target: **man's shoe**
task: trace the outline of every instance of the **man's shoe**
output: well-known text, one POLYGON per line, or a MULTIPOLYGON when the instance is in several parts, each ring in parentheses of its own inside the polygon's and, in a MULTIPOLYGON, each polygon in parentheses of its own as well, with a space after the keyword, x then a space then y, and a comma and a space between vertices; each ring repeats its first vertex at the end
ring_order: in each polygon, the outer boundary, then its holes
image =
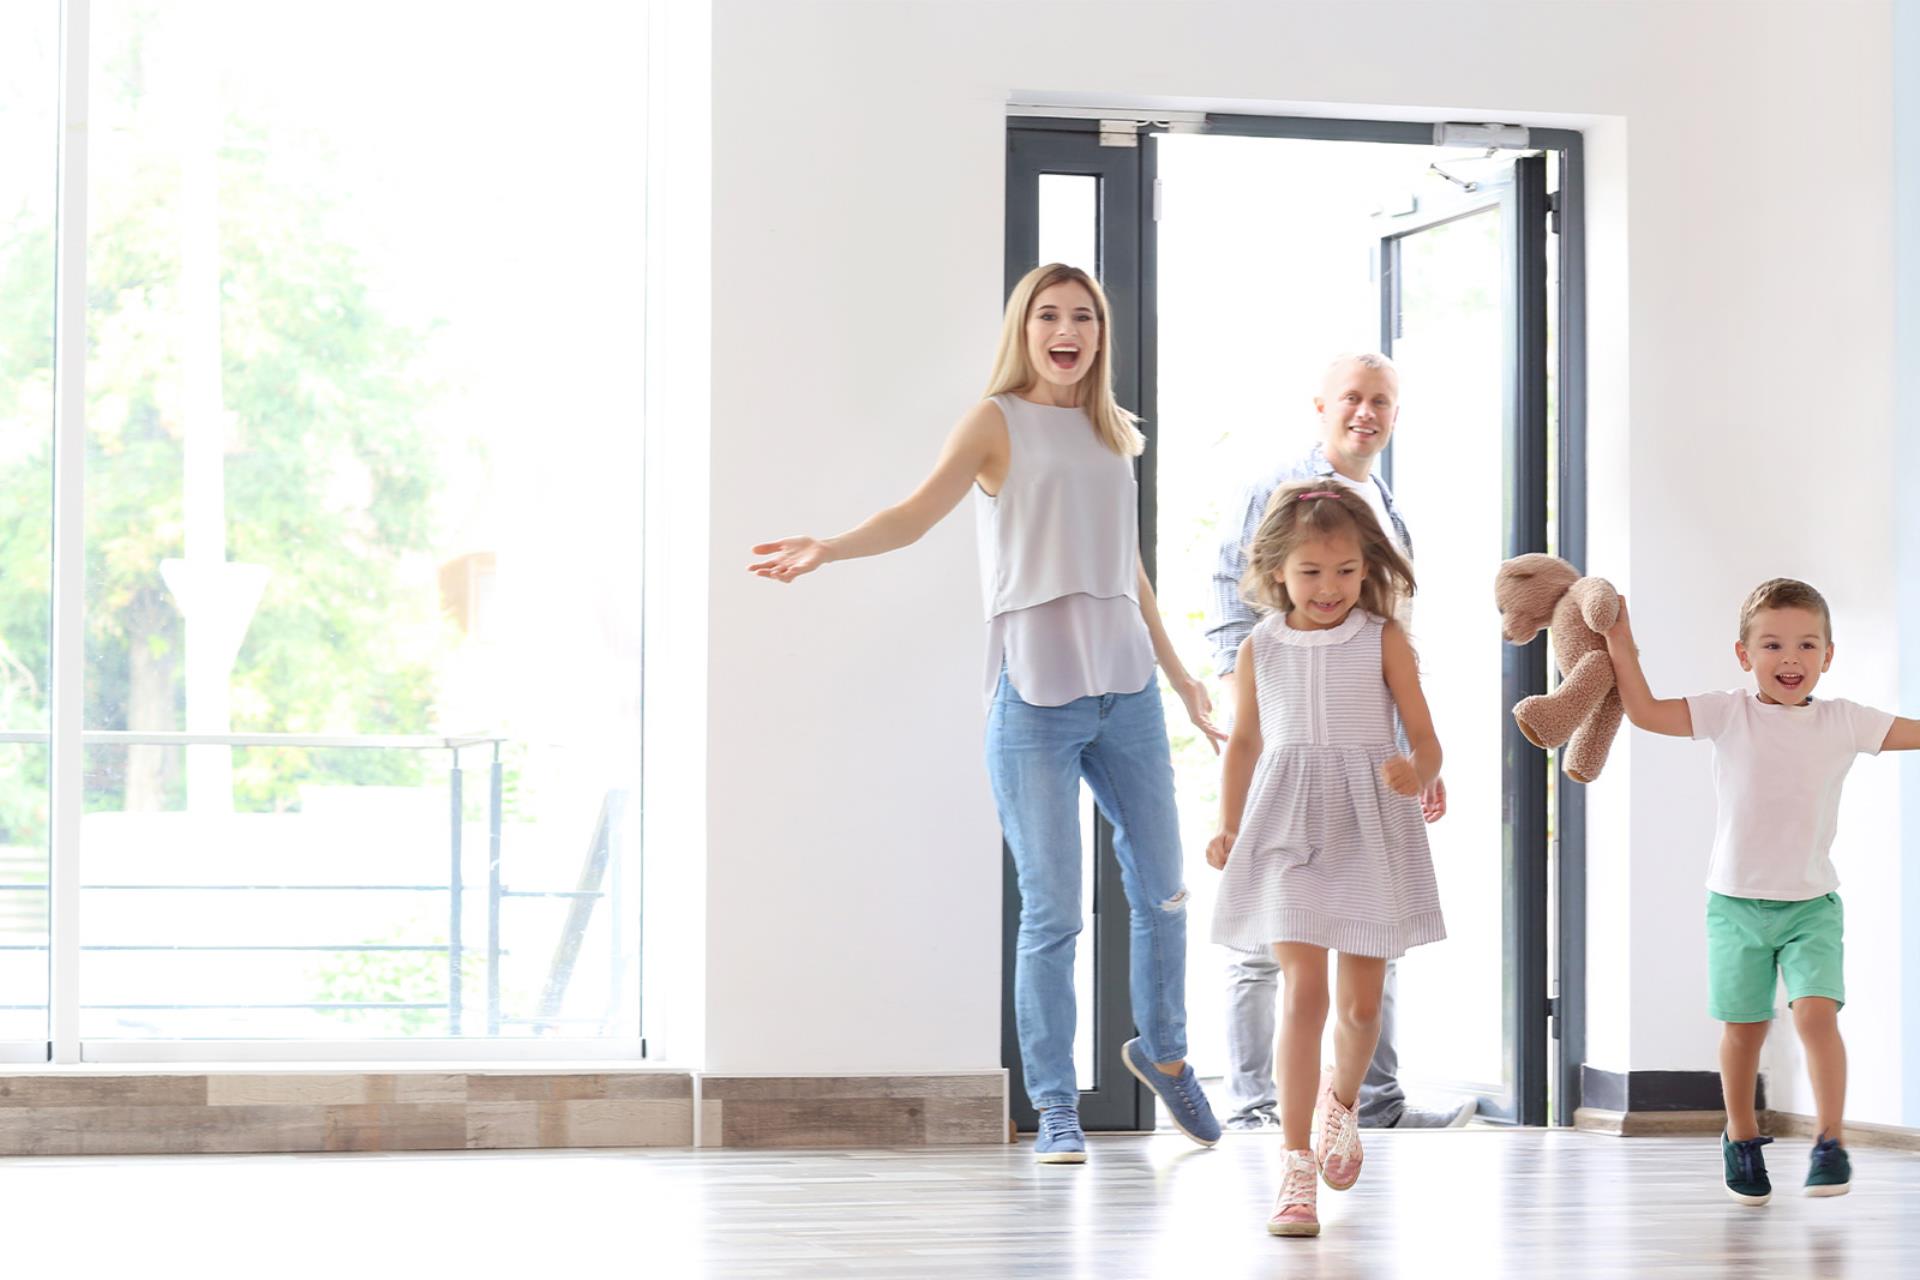
POLYGON ((1271 1110, 1257 1109, 1252 1111, 1236 1113, 1225 1121, 1223 1126, 1226 1131, 1235 1132, 1257 1132, 1280 1127, 1280 1120, 1271 1110))
POLYGON ((1726 1188, 1730 1197, 1740 1203, 1757 1206, 1766 1204, 1771 1197, 1771 1185, 1760 1148, 1772 1142, 1772 1138, 1762 1137, 1738 1141, 1731 1140, 1723 1129, 1722 1144, 1726 1188))
POLYGON ((1843 1195, 1849 1193, 1851 1173, 1850 1159, 1845 1149, 1834 1139, 1818 1138, 1811 1153, 1809 1170, 1803 1189, 1805 1195, 1820 1197, 1843 1195))
POLYGON ((1477 1100, 1469 1099, 1449 1109, 1434 1109, 1406 1106, 1391 1125, 1374 1125, 1362 1120, 1362 1128, 1425 1129, 1448 1129, 1464 1127, 1477 1112, 1477 1100))
POLYGON ((1036 1161, 1043 1163, 1078 1164, 1086 1161, 1085 1137, 1079 1122, 1076 1108, 1064 1105, 1045 1108, 1039 1115, 1039 1130, 1036 1136, 1035 1151, 1036 1161))
POLYGON ((1203 1146, 1213 1146, 1220 1139, 1222 1130, 1191 1066, 1186 1064, 1178 1076, 1170 1076, 1161 1071, 1147 1056, 1139 1038, 1135 1037, 1123 1045, 1123 1061, 1130 1073, 1150 1088, 1165 1106, 1172 1121, 1186 1136, 1203 1146))

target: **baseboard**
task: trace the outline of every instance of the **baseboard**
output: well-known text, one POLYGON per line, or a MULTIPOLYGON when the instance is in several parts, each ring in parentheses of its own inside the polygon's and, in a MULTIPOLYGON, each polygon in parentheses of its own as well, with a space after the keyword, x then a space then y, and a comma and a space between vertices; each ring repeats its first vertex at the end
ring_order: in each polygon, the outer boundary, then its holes
MULTIPOLYGON (((1712 1136, 1721 1133, 1725 1123, 1725 1111, 1622 1112, 1583 1107, 1575 1112, 1575 1128, 1583 1131, 1626 1137, 1657 1136, 1712 1136)), ((1844 1128, 1846 1145, 1920 1152, 1920 1129, 1880 1124, 1846 1121, 1844 1128)), ((1763 1109, 1756 1116, 1764 1136, 1813 1139, 1818 1124, 1812 1116, 1763 1109)))
MULTIPOLYGON (((1920 1152, 1920 1129, 1846 1120, 1844 1124, 1844 1140, 1848 1147, 1858 1146, 1920 1152)), ((1762 1132, 1769 1136, 1813 1139, 1817 1132, 1817 1120, 1813 1117, 1795 1113, 1768 1111, 1759 1116, 1762 1132)))
POLYGON ((1576 1110, 1574 1127, 1579 1130, 1625 1137, 1658 1136, 1713 1135, 1720 1132, 1725 1122, 1724 1110, 1710 1110, 1625 1112, 1582 1106, 1576 1110))
POLYGON ((0 1155, 98 1155, 689 1146, 693 1139, 691 1077, 655 1069, 553 1071, 529 1067, 509 1071, 383 1070, 337 1071, 246 1070, 31 1072, 0 1075, 0 1155))
MULTIPOLYGON (((1650 1071, 1614 1072, 1583 1065, 1581 1073, 1581 1109, 1627 1114, 1666 1112, 1721 1112, 1725 1108, 1718 1071, 1650 1071)), ((1755 1104, 1758 1110, 1766 1107, 1765 1076, 1756 1081, 1755 1104)))
POLYGON ((771 1149, 944 1146, 1002 1143, 1006 1140, 1008 1075, 1004 1069, 984 1072, 909 1076, 700 1076, 700 1141, 702 1146, 771 1149))
POLYGON ((248 1068, 32 1070, 0 1073, 0 1156, 413 1151, 495 1149, 692 1147, 698 1107, 700 1145, 770 1149, 1004 1143, 1007 1121, 1006 1071, 904 1076, 723 1076, 595 1064, 573 1070, 515 1066, 512 1070, 385 1067, 348 1070, 252 1069, 248 1068))

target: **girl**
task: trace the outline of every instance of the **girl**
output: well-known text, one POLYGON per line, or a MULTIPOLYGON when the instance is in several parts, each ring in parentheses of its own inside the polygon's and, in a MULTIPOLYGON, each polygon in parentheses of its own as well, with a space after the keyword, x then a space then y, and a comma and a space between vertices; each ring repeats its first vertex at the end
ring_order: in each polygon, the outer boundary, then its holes
POLYGON ((1380 1001, 1387 960, 1445 935, 1418 796, 1440 775, 1442 758, 1407 637, 1392 617, 1397 599, 1414 591, 1411 567, 1382 530, 1364 497, 1319 477, 1278 490, 1253 537, 1242 594, 1267 614, 1240 647, 1238 707, 1223 766, 1221 829, 1208 845, 1208 863, 1225 871, 1214 920, 1213 941, 1248 951, 1271 945, 1285 982, 1277 1056, 1280 1109, 1287 1151, 1281 1192, 1267 1229, 1275 1235, 1317 1235, 1316 1174, 1341 1191, 1356 1181, 1362 1160, 1354 1103, 1378 1036, 1380 1001), (1317 1148, 1308 1148, 1320 1045, 1329 1004, 1327 951, 1340 952, 1334 1069, 1319 1085, 1321 1131, 1317 1148), (1401 755, 1394 736, 1396 708, 1412 755, 1401 755))
POLYGON ((931 474, 911 496, 834 539, 797 537, 756 545, 750 572, 786 583, 831 561, 881 554, 914 543, 972 490, 979 520, 987 633, 987 765, 1001 824, 1015 863, 1022 902, 1015 977, 1016 1018, 1026 1090, 1041 1120, 1035 1153, 1042 1163, 1085 1162, 1073 1055, 1075 942, 1082 920, 1078 794, 1083 776, 1115 831, 1115 848, 1131 908, 1130 992, 1138 1036, 1123 1047, 1123 1062, 1164 1101, 1175 1124, 1204 1146, 1221 1133, 1185 1055, 1186 908, 1168 739, 1153 669, 1157 660, 1195 725, 1216 744, 1226 736, 1211 724, 1209 698, 1183 666, 1166 633, 1137 550, 1137 495, 1132 463, 1145 444, 1133 417, 1113 400, 1107 301, 1096 281, 1077 268, 1054 264, 1029 271, 1010 296, 987 398, 961 418, 931 474))

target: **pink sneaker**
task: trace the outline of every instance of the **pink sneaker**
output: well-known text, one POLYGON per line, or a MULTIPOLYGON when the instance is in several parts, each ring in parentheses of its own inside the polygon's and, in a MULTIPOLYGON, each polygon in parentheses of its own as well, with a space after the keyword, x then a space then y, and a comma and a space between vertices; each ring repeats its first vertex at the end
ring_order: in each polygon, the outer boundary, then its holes
POLYGON ((1279 1236, 1318 1236, 1320 1228, 1316 1209, 1317 1183, 1317 1163, 1313 1152, 1306 1150, 1287 1151, 1281 1190, 1273 1213, 1267 1221, 1268 1234, 1279 1236))
POLYGON ((1321 1174, 1330 1188, 1339 1191, 1347 1190, 1358 1180, 1363 1160, 1358 1119, 1353 1110, 1342 1104, 1334 1097, 1330 1075, 1323 1077, 1319 1100, 1320 1128, 1315 1154, 1321 1174))

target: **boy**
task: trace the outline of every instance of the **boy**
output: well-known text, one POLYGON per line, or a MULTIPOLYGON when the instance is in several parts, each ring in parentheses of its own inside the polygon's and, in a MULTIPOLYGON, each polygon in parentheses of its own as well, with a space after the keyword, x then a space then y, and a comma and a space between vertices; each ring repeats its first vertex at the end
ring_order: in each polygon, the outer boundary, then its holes
POLYGON ((1721 1142, 1727 1191, 1740 1204, 1761 1205, 1772 1195, 1753 1106, 1760 1051, 1771 1019, 1778 972, 1785 976, 1789 1006, 1806 1055, 1818 1113, 1818 1132, 1804 1189, 1812 1196, 1841 1195, 1850 1189, 1850 1162, 1840 1139, 1847 1067, 1836 1015, 1844 1003, 1842 909, 1829 852, 1836 829, 1842 782, 1857 753, 1920 748, 1920 723, 1843 700, 1813 699, 1812 692, 1834 656, 1830 612, 1821 594, 1801 581, 1774 578, 1755 588, 1742 607, 1736 657, 1755 678, 1755 689, 1658 700, 1652 695, 1637 656, 1623 599, 1618 621, 1606 638, 1624 708, 1633 725, 1651 732, 1713 742, 1717 807, 1716 831, 1707 883, 1709 1002, 1711 1017, 1724 1023, 1720 1062, 1727 1123, 1721 1142))

